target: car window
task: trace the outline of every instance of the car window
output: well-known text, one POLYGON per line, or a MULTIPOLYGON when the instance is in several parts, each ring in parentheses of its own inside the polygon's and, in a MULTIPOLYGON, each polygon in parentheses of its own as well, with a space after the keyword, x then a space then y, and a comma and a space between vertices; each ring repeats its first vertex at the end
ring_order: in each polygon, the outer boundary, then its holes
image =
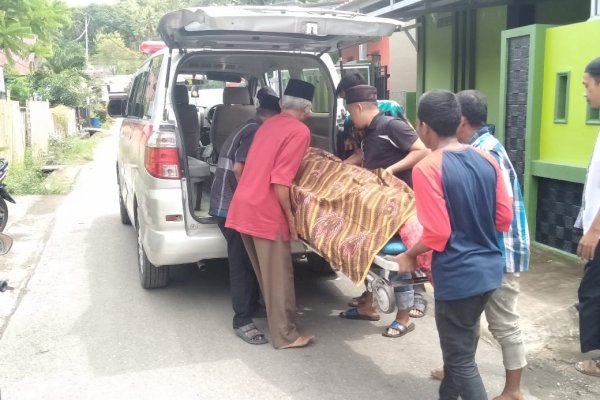
POLYGON ((143 118, 145 110, 144 107, 146 83, 148 75, 149 75, 150 61, 147 61, 138 72, 134 79, 134 82, 128 99, 127 110, 127 116, 132 117, 143 118))
POLYGON ((328 88, 327 79, 322 73, 321 69, 317 68, 313 68, 309 69, 303 69, 302 74, 302 79, 314 85, 315 87, 315 91, 312 104, 312 111, 315 113, 329 113, 330 107, 330 92, 328 88))
POLYGON ((144 110, 143 117, 148 119, 152 118, 154 111, 154 103, 156 95, 157 88, 159 76, 163 58, 161 55, 152 59, 151 65, 148 73, 146 87, 144 93, 143 106, 144 110))
MULTIPOLYGON (((331 94, 329 90, 326 77, 319 68, 304 68, 301 72, 302 74, 301 79, 315 85, 315 93, 313 98, 312 111, 315 113, 329 113, 330 109, 331 94)), ((277 70, 266 74, 266 79, 270 87, 280 96, 285 89, 290 78, 290 72, 287 70, 277 70)))

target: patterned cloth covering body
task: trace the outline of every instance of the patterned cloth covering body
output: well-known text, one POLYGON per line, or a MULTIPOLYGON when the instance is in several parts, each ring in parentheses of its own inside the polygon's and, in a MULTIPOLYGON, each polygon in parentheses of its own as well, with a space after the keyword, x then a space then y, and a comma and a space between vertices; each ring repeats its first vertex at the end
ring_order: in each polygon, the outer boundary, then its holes
MULTIPOLYGON (((344 163, 337 157, 321 149, 310 148, 303 160, 294 182, 291 199, 299 236, 320 253, 324 258, 358 285, 362 283, 366 276, 376 255, 394 235, 399 233, 407 246, 411 246, 419 239, 422 229, 416 218, 416 210, 413 191, 402 181, 381 169, 371 171, 344 163)), ((426 270, 430 268, 430 254, 419 259, 420 267, 426 270)))

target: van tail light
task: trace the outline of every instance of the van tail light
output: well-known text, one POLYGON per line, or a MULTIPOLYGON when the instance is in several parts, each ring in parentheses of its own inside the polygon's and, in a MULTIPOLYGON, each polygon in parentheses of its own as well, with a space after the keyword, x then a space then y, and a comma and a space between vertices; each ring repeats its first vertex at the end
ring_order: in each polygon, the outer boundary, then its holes
POLYGON ((176 135, 174 131, 162 130, 155 131, 149 126, 145 148, 145 154, 144 158, 145 168, 151 176, 162 179, 180 179, 181 176, 180 171, 181 170, 178 152, 176 142, 176 135))

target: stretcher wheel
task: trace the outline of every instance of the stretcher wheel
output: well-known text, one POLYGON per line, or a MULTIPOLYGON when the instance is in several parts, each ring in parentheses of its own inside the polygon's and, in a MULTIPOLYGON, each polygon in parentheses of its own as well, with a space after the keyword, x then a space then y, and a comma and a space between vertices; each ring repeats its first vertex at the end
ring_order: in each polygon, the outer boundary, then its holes
POLYGON ((377 308, 383 313, 388 314, 392 313, 396 309, 395 300, 393 288, 384 280, 380 278, 374 280, 371 284, 373 295, 377 308))

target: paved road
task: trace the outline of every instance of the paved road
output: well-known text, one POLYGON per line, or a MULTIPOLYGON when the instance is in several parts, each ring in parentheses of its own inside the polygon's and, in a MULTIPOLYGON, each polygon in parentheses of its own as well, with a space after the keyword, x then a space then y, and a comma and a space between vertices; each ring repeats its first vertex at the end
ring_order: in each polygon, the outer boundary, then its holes
MULTIPOLYGON (((29 205, 16 212, 8 230, 16 239, 14 251, 2 260, 0 271, 10 276, 17 290, 1 295, 0 388, 3 399, 203 399, 436 399, 438 383, 428 378, 429 370, 440 364, 440 353, 432 314, 419 321, 414 332, 401 339, 387 339, 380 335, 391 316, 387 315, 378 323, 345 321, 337 317, 349 296, 361 293, 346 277, 328 278, 316 276, 304 268, 297 268, 298 321, 303 333, 316 335, 317 343, 305 349, 278 351, 269 346, 249 346, 232 334, 226 263, 212 262, 203 273, 193 266, 174 268, 172 283, 165 289, 147 291, 140 287, 136 268, 136 238, 133 228, 120 225, 114 171, 116 138, 113 134, 99 146, 95 160, 82 169, 70 194, 66 196, 23 198, 29 205)), ((499 350, 483 340, 479 347, 478 360, 490 395, 499 393, 504 375, 499 350)), ((260 318, 258 325, 266 329, 265 320, 260 318)))

